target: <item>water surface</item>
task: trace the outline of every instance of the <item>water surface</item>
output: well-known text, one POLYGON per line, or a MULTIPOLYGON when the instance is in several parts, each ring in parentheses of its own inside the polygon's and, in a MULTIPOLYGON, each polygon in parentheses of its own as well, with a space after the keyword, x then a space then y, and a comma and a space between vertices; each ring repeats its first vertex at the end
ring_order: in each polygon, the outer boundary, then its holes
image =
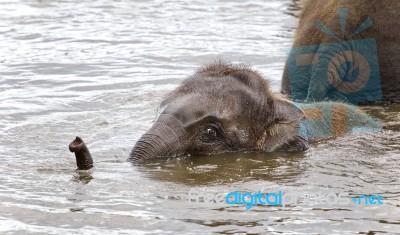
POLYGON ((383 120, 384 130, 380 133, 356 134, 315 144, 306 153, 241 154, 200 157, 193 156, 167 160, 157 159, 141 166, 133 166, 125 161, 133 145, 150 126, 155 116, 157 106, 164 96, 203 63, 220 58, 234 62, 245 62, 258 69, 269 79, 273 89, 278 92, 286 54, 290 47, 297 21, 298 1, 283 0, 253 1, 155 1, 101 0, 93 1, 22 0, 1 2, 0 10, 0 233, 9 234, 118 234, 205 234, 209 233, 230 234, 236 233, 349 234, 365 234, 371 231, 394 233, 400 231, 399 187, 400 145, 400 105, 368 107, 369 113, 377 115, 383 120), (190 190, 209 193, 218 193, 236 190, 255 192, 258 190, 330 194, 347 193, 351 196, 365 194, 381 194, 385 205, 329 205, 322 203, 312 205, 258 206, 247 212, 243 205, 233 207, 223 203, 189 203, 185 198, 190 190), (77 172, 73 156, 66 146, 78 135, 86 141, 94 157, 96 168, 88 172, 77 172))

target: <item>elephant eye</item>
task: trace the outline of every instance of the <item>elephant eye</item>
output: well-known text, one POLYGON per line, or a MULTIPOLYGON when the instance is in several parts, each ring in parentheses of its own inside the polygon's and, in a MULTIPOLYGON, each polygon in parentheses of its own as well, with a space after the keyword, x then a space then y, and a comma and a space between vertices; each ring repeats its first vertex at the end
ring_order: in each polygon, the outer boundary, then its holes
POLYGON ((200 135, 200 139, 204 142, 212 142, 218 139, 220 135, 219 127, 213 124, 211 125, 212 124, 208 125, 201 131, 200 135))
POLYGON ((216 132, 215 128, 207 128, 206 132, 207 132, 208 135, 216 137, 217 135, 217 130, 216 132))

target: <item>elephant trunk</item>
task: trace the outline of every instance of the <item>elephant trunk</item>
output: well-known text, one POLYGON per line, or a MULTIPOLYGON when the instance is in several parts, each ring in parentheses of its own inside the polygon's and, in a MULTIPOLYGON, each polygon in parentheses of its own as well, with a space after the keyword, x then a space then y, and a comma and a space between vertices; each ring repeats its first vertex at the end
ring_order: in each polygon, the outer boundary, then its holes
POLYGON ((70 151, 75 153, 76 161, 78 169, 79 170, 87 170, 92 168, 93 166, 93 161, 90 153, 85 143, 80 137, 76 137, 76 139, 69 144, 69 149, 70 151))
POLYGON ((178 155, 183 154, 185 150, 187 133, 181 121, 170 115, 165 114, 160 116, 149 131, 142 135, 132 150, 129 157, 128 161, 138 161, 151 158, 160 157, 166 157, 178 155))

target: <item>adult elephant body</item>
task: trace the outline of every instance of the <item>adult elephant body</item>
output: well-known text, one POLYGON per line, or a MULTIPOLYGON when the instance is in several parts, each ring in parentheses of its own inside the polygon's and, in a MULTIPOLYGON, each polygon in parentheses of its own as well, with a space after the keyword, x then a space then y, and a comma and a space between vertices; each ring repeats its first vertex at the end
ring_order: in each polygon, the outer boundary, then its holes
POLYGON ((314 101, 329 99, 344 100, 355 103, 374 102, 400 102, 400 0, 352 0, 348 1, 334 0, 307 0, 304 4, 294 42, 293 47, 287 61, 282 81, 282 93, 289 95, 292 99, 314 101))

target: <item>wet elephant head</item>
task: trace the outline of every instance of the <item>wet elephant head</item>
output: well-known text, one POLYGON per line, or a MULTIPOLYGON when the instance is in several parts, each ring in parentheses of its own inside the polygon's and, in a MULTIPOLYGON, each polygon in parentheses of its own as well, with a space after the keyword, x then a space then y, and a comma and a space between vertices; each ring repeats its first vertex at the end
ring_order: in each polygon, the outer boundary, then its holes
POLYGON ((307 141, 298 135, 300 123, 304 116, 302 111, 290 102, 277 95, 272 93, 266 80, 257 72, 245 66, 239 65, 232 65, 219 62, 201 68, 193 75, 183 81, 181 85, 169 94, 165 98, 160 104, 158 116, 152 127, 139 139, 131 152, 129 160, 134 161, 163 156, 174 156, 186 154, 217 154, 231 152, 267 152, 283 150, 303 150, 307 148, 307 141))

